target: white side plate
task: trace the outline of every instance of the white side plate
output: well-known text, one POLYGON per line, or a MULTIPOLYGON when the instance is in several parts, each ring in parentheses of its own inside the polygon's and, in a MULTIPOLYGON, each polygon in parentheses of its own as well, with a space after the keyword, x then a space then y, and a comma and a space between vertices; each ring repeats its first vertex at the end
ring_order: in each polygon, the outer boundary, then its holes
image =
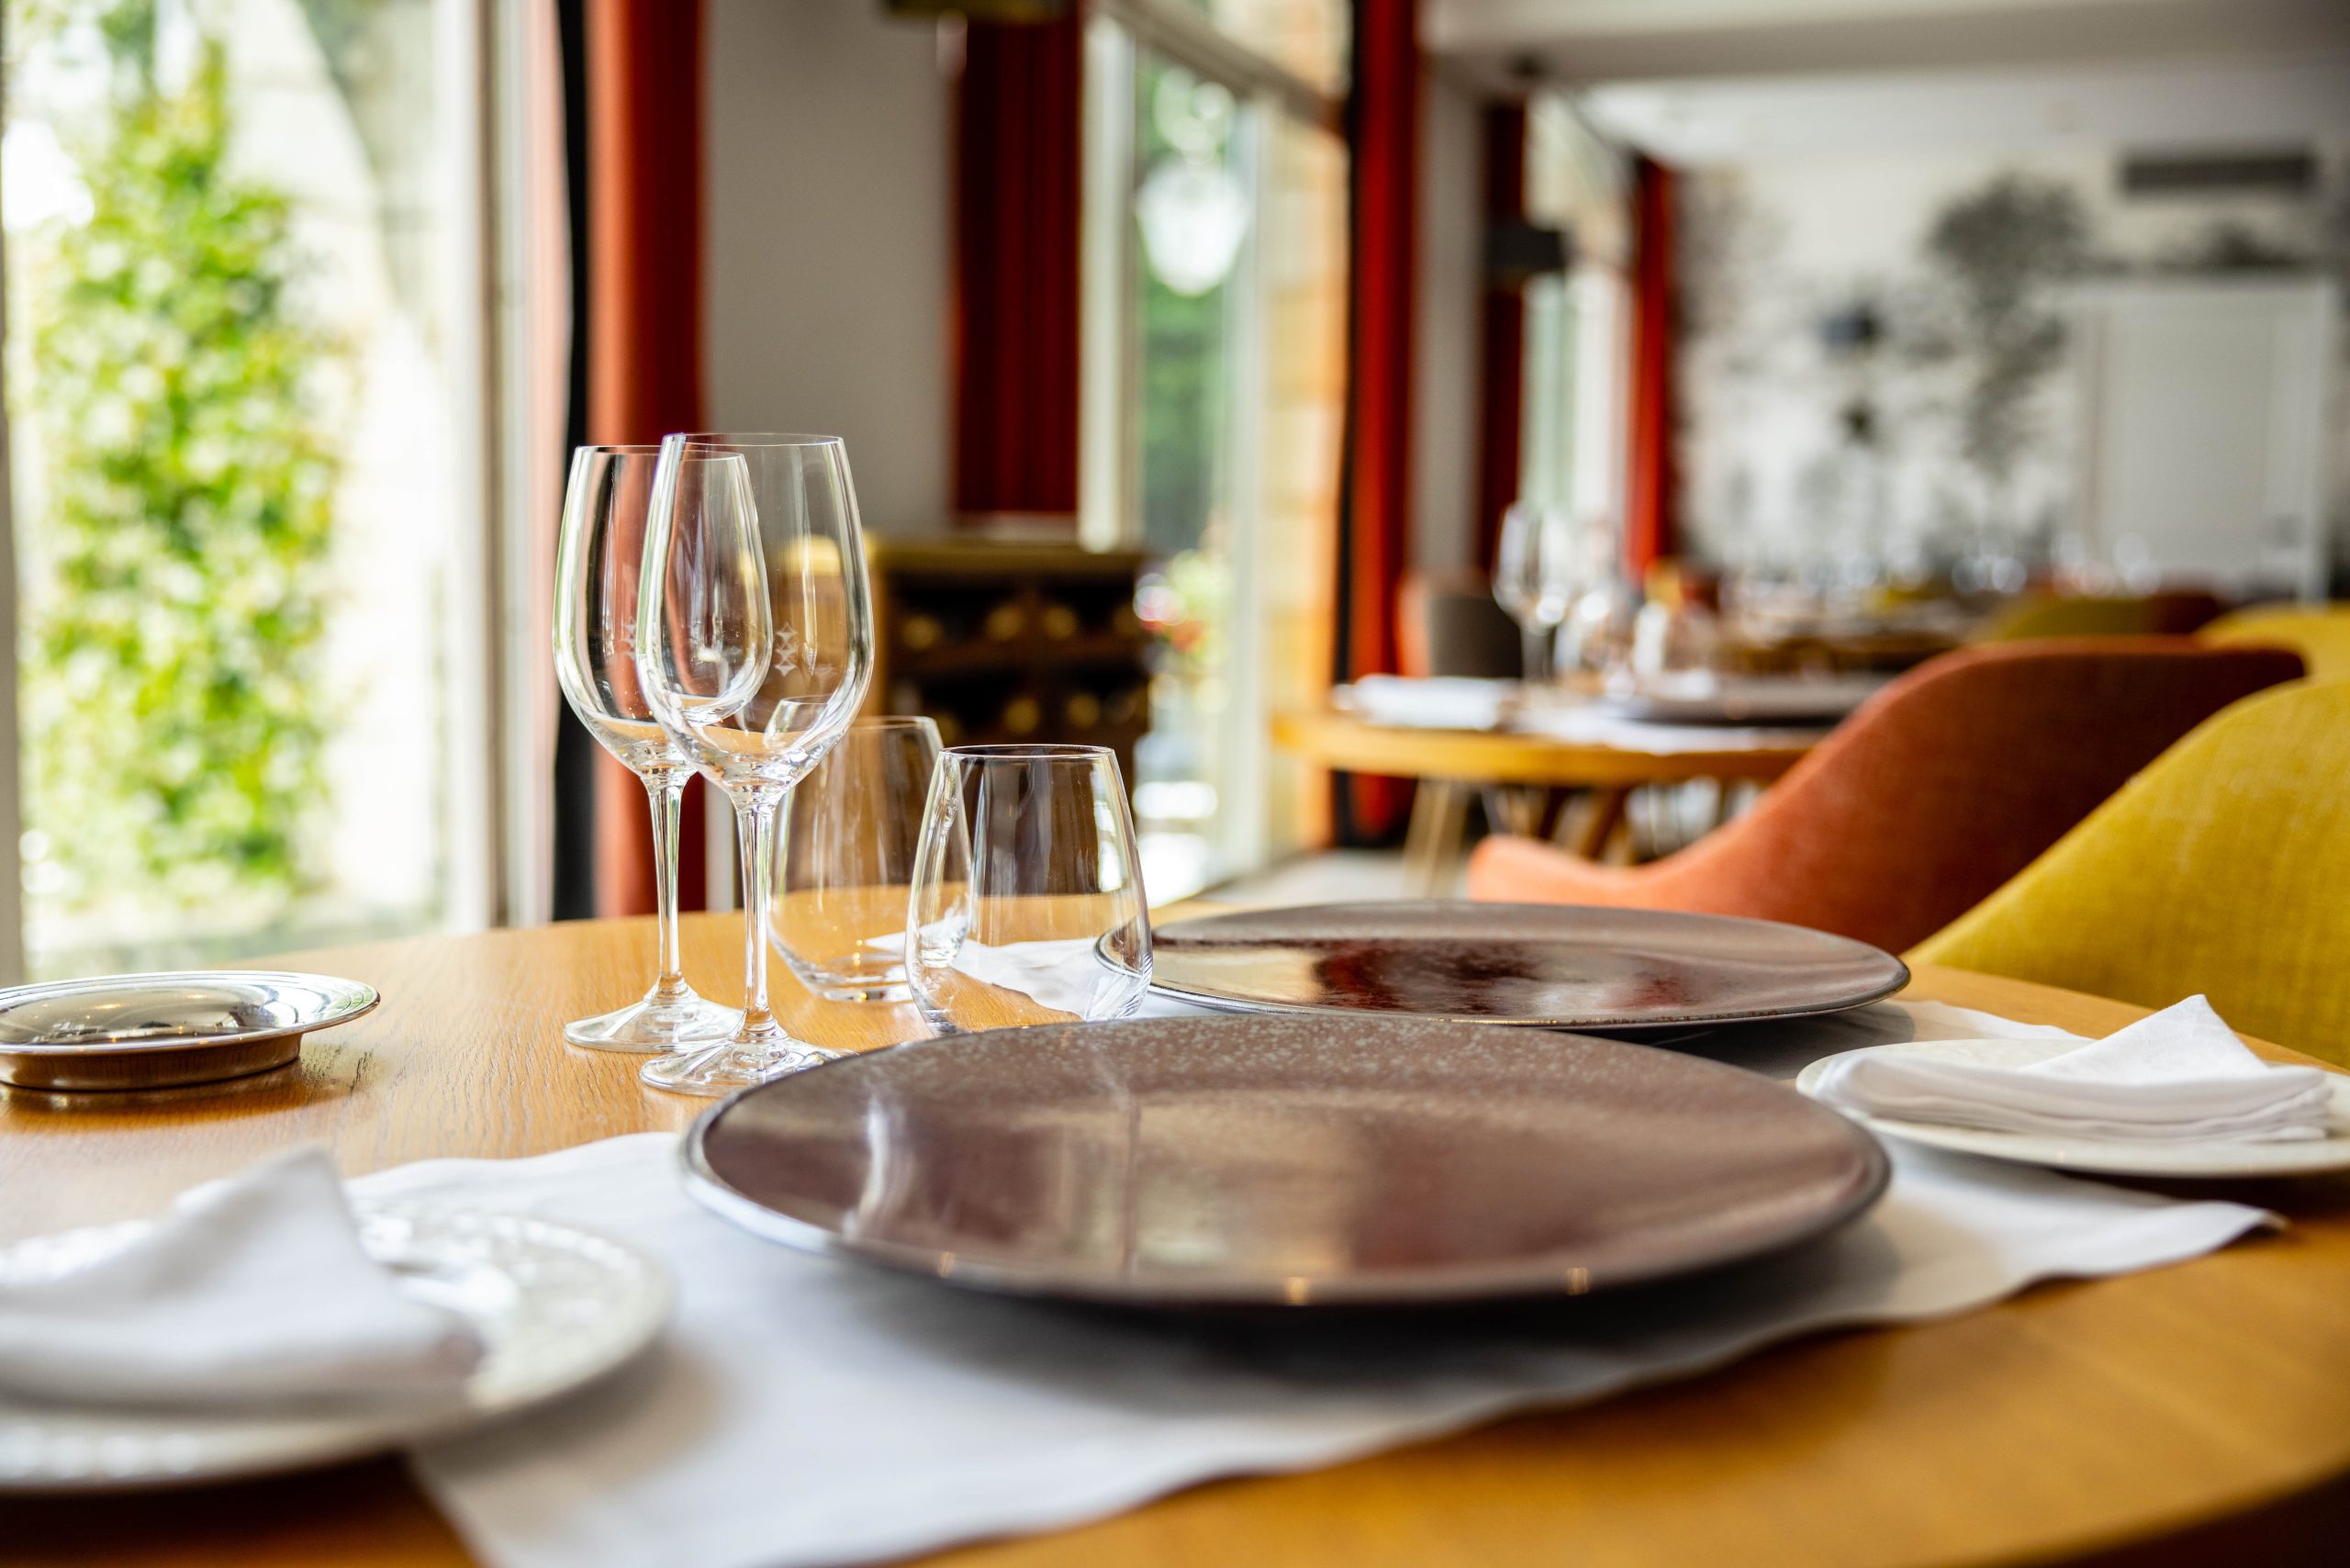
MULTIPOLYGON (((358 1203, 363 1242, 415 1295, 462 1313, 484 1334, 487 1354, 456 1396, 423 1404, 375 1404, 246 1412, 62 1406, 0 1394, 0 1495, 106 1491, 191 1484, 312 1467, 461 1433, 555 1399, 618 1369, 653 1343, 668 1318, 673 1295, 665 1271, 653 1260, 607 1238, 522 1215, 413 1204, 358 1203)), ((11 1249, 11 1269, 85 1257, 102 1236, 84 1230, 11 1249)), ((102 1229, 129 1233, 137 1224, 102 1229)))
MULTIPOLYGON (((2212 1141, 2168 1144, 2013 1133, 1919 1123, 1869 1115, 1836 1107, 1873 1132, 1930 1147, 2065 1170, 2130 1176, 2228 1179, 2313 1174, 2350 1169, 2350 1075, 2331 1071, 2333 1132, 2323 1140, 2266 1143, 2212 1141)), ((2010 1068, 2023 1067, 2076 1048, 2084 1042, 2076 1037, 1919 1041, 1875 1047, 1821 1058, 1807 1066, 1795 1081, 1797 1090, 1813 1097, 1830 1063, 1848 1056, 1890 1054, 2010 1068)))

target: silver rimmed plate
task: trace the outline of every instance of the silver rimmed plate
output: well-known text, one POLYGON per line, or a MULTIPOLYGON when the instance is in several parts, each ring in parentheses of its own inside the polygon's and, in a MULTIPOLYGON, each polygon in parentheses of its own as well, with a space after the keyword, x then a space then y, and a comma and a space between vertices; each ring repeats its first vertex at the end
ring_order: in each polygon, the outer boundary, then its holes
POLYGON ((1838 1012, 1885 998, 1907 984, 1908 971, 1896 957, 1855 940, 1774 922, 1667 911, 1420 900, 1257 910, 1169 924, 1153 935, 1153 991, 1185 1002, 1238 1012, 1380 1014, 1539 1027, 1629 1032, 1687 1028, 1838 1012))
POLYGON ((154 973, 45 982, 0 991, 0 1081, 26 1089, 55 1091, 145 1090, 218 1081, 267 1070, 295 1060, 304 1034, 350 1022, 376 1007, 380 996, 371 985, 337 978, 293 972, 222 970, 154 973))
MULTIPOLYGON (((308 1468, 459 1434, 565 1395, 627 1363, 656 1338, 671 1313, 672 1289, 659 1263, 606 1238, 523 1215, 434 1206, 360 1202, 355 1205, 364 1246, 415 1296, 460 1313, 482 1334, 487 1353, 454 1395, 423 1401, 364 1401, 322 1407, 238 1411, 69 1406, 0 1394, 0 1495, 106 1491, 191 1484, 308 1468)), ((0 1270, 20 1275, 81 1261, 142 1226, 137 1222, 39 1238, 0 1253, 0 1270)))
POLYGON ((987 1030, 856 1056, 741 1092, 701 1117, 686 1142, 688 1193, 735 1225, 789 1247, 878 1264, 968 1288, 1164 1310, 1391 1308, 1576 1295, 1673 1278, 1802 1244, 1857 1218, 1882 1194, 1890 1168, 1874 1138, 1764 1077, 1710 1060, 1621 1042, 1423 1020, 1195 1016, 987 1030))

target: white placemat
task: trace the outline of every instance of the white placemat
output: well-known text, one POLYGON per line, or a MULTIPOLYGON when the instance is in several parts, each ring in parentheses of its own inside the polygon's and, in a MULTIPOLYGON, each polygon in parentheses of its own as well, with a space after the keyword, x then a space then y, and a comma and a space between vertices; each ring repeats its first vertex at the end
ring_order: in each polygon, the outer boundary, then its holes
MULTIPOLYGON (((1718 1366, 1767 1344, 1830 1327, 1937 1317, 1994 1301, 2042 1278, 2118 1273, 2180 1260, 2224 1245, 2268 1217, 2238 1204, 2185 1203, 2010 1166, 1893 1146, 1895 1182, 1871 1217, 1830 1242, 1615 1312, 1605 1296, 1561 1305, 1551 1318, 1448 1335, 1420 1322, 1318 1330, 1116 1318, 990 1298, 783 1250, 734 1231, 681 1194, 670 1136, 640 1134, 522 1161, 428 1161, 360 1180, 356 1191, 524 1211, 599 1230, 658 1254, 677 1275, 680 1315, 663 1350, 610 1386, 487 1436, 418 1454, 417 1473, 481 1558, 497 1568, 786 1568, 899 1556, 987 1535, 1040 1531, 1112 1513, 1216 1474, 1316 1467, 1532 1406, 1572 1403, 1718 1366)), ((1749 1033, 1718 1054, 1783 1074, 1833 1048, 1963 1026, 1969 1034, 2018 1026, 1948 1010, 1877 1007, 1822 1024, 1749 1033)))

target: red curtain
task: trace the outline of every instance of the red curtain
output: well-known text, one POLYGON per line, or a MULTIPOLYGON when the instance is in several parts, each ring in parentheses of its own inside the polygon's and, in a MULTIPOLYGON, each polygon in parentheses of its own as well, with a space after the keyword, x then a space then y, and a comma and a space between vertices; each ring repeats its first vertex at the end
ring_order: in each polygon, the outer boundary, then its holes
MULTIPOLYGON (((1503 513, 1517 498, 1520 480, 1525 311, 1522 282, 1488 276, 1483 297, 1475 546, 1478 564, 1489 571, 1494 563, 1503 513)), ((1488 105, 1483 118, 1484 213, 1489 229, 1525 221, 1527 108, 1521 104, 1488 105)))
MULTIPOLYGON (((1348 678, 1397 669, 1396 600, 1408 554, 1414 280, 1421 59, 1416 0, 1354 0, 1353 71, 1348 118, 1351 157, 1349 274, 1349 367, 1340 560, 1340 673, 1348 678)), ((1393 778, 1358 778, 1346 794, 1344 821, 1358 836, 1385 837, 1399 826, 1410 796, 1407 784, 1393 778)))
POLYGON ((1046 24, 969 24, 957 106, 955 169, 957 262, 953 319, 956 400, 953 503, 961 513, 1015 512, 1075 514, 1078 499, 1080 141, 1083 61, 1081 7, 1046 24))
POLYGON ((1672 169, 1642 155, 1636 162, 1633 197, 1634 258, 1629 389, 1626 545, 1627 566, 1637 583, 1652 563, 1674 551, 1673 389, 1676 178, 1672 169))
MULTIPOLYGON (((702 425, 702 106, 703 0, 587 0, 586 17, 588 151, 588 436, 592 443, 653 442, 667 432, 702 425)), ((596 905, 599 915, 649 913, 655 902, 646 791, 635 777, 608 756, 599 757, 596 791, 596 905)), ((699 908, 707 902, 699 784, 688 791, 679 868, 681 905, 699 908)))

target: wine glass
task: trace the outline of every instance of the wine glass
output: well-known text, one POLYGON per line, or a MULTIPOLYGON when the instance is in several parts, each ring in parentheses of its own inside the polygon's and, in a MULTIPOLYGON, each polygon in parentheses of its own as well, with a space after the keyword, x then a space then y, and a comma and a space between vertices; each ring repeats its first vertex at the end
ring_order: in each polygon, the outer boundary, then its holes
POLYGON ((1122 1017, 1135 1012, 1148 986, 1151 965, 1150 932, 1126 792, 1114 753, 1099 745, 966 745, 945 751, 933 776, 906 919, 909 983, 924 1018, 942 1032, 1122 1017))
POLYGON ((1494 567, 1493 589, 1496 602, 1519 624, 1524 640, 1524 675, 1529 684, 1546 678, 1549 673, 1549 646, 1573 598, 1572 535, 1564 513, 1521 504, 1512 506, 1505 512, 1494 567))
POLYGON ((731 1037, 740 1021, 736 1011, 700 998, 681 976, 677 920, 677 855, 681 796, 693 770, 691 762, 655 720, 641 689, 634 657, 637 597, 658 447, 585 445, 575 452, 567 482, 558 549, 553 644, 557 679, 572 711, 601 745, 644 783, 651 807, 656 890, 658 973, 643 998, 620 1010, 565 1025, 565 1038, 574 1045, 617 1051, 656 1053, 710 1044, 731 1037))
POLYGON ((744 895, 745 1000, 739 1027, 723 1044, 649 1062, 639 1075, 648 1085, 685 1092, 718 1096, 841 1055, 792 1037, 771 1013, 767 991, 767 940, 777 816, 791 788, 818 764, 852 722, 870 683, 873 643, 867 579, 845 447, 833 437, 727 432, 671 434, 661 442, 637 621, 636 659, 643 685, 658 722, 707 778, 727 791, 738 823, 744 895))
POLYGON ((778 951, 810 991, 829 1002, 908 1001, 904 952, 905 920, 928 790, 941 748, 938 727, 927 717, 881 716, 857 721, 811 774, 793 790, 781 829, 776 868, 777 893, 769 929, 778 951))

